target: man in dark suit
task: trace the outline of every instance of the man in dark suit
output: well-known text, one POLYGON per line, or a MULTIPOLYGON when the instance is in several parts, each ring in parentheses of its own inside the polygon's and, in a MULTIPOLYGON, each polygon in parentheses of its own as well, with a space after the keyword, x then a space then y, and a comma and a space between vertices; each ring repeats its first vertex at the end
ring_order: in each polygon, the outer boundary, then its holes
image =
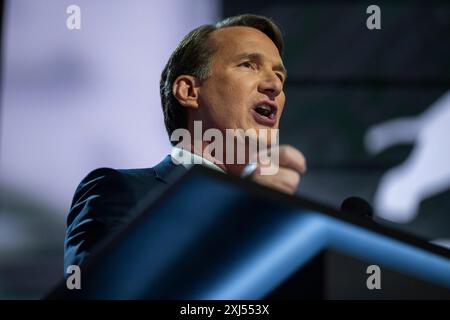
MULTIPOLYGON (((161 75, 160 92, 166 128, 171 140, 177 130, 184 130, 191 133, 195 132, 195 123, 201 122, 204 130, 215 129, 223 133, 228 129, 253 129, 257 132, 262 132, 266 129, 277 129, 285 102, 283 87, 286 77, 286 72, 281 59, 283 42, 280 30, 269 18, 251 15, 243 15, 226 19, 214 25, 204 25, 190 32, 175 49, 161 75)), ((156 197, 194 162, 228 174, 247 176, 256 182, 292 194, 300 183, 300 174, 306 171, 306 161, 301 152, 290 146, 277 146, 279 157, 277 172, 271 175, 262 174, 261 163, 226 162, 222 161, 214 154, 204 152, 211 142, 203 140, 200 144, 191 142, 184 145, 185 159, 194 161, 181 160, 175 156, 180 150, 175 147, 170 155, 153 168, 118 170, 103 168, 92 171, 80 184, 76 190, 68 217, 65 244, 65 267, 83 264, 98 244, 131 222, 134 217, 131 210, 141 200, 150 196, 156 197)), ((222 148, 224 153, 229 149, 222 148)))

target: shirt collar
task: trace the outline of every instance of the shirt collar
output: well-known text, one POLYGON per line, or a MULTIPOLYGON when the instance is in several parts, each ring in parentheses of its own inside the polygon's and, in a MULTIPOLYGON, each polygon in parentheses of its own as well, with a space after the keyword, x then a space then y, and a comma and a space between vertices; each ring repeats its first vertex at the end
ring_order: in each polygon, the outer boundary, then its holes
POLYGON ((171 156, 172 160, 174 163, 183 165, 186 169, 190 169, 194 164, 199 164, 214 170, 224 173, 227 173, 223 169, 207 159, 200 156, 185 149, 182 149, 178 147, 172 147, 171 156))

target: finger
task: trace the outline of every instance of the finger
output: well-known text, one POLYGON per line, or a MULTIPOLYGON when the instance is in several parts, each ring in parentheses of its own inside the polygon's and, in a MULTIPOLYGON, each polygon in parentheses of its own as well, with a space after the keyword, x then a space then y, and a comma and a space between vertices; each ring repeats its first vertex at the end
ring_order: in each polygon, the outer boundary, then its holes
POLYGON ((295 192, 300 182, 300 175, 297 171, 287 168, 280 168, 277 174, 269 176, 254 174, 250 177, 256 182, 273 188, 279 189, 290 194, 295 192))
POLYGON ((294 191, 296 190, 300 182, 300 175, 297 171, 287 168, 280 168, 277 181, 278 180, 284 185, 288 188, 293 190, 294 191))
POLYGON ((279 147, 279 166, 284 167, 290 168, 294 170, 303 174, 305 173, 307 169, 306 160, 304 156, 300 151, 293 147, 289 145, 284 145, 279 147))
POLYGON ((292 194, 294 193, 294 190, 285 184, 280 181, 269 180, 265 179, 260 179, 257 177, 256 176, 253 180, 259 184, 263 185, 272 189, 275 189, 281 191, 285 193, 292 194))

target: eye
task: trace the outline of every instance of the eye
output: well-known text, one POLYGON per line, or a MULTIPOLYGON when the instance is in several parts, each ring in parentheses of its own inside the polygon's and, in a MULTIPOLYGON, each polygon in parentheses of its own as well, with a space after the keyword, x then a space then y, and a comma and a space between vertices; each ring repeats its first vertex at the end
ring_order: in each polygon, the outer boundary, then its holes
POLYGON ((245 62, 244 62, 238 65, 241 66, 242 66, 246 68, 253 68, 254 66, 251 62, 247 61, 245 62))
POLYGON ((280 73, 277 73, 277 75, 281 82, 284 83, 285 79, 284 80, 284 75, 280 73))

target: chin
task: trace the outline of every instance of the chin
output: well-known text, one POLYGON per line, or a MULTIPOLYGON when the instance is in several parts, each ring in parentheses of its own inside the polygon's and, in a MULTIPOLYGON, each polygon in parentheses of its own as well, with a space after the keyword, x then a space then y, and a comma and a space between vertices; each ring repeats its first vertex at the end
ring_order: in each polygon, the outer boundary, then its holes
POLYGON ((272 130, 277 130, 278 128, 263 126, 258 126, 260 127, 256 128, 257 134, 258 139, 260 144, 264 144, 268 147, 272 146, 272 142, 275 143, 276 143, 276 138, 275 141, 272 141, 272 136, 275 134, 272 130), (261 129, 263 129, 264 130, 260 132, 261 129))

